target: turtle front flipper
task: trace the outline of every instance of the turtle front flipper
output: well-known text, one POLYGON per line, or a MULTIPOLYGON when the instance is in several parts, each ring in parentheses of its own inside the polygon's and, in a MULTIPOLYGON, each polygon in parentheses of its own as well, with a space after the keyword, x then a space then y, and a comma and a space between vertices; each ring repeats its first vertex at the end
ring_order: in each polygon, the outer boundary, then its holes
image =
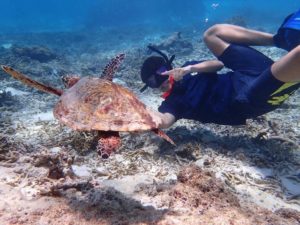
POLYGON ((156 134, 164 139, 173 145, 176 146, 176 145, 172 139, 165 133, 161 130, 159 129, 153 129, 152 131, 156 134))
POLYGON ((119 132, 113 131, 99 131, 98 134, 98 143, 96 149, 97 149, 97 153, 104 159, 110 158, 108 157, 119 148, 121 144, 120 135, 119 137, 119 132))
POLYGON ((17 71, 10 67, 3 65, 1 65, 1 68, 7 73, 16 79, 27 85, 35 88, 41 91, 61 96, 63 92, 62 90, 56 89, 52 87, 47 86, 43 84, 29 78, 23 74, 17 71))
POLYGON ((107 80, 112 81, 113 79, 114 74, 121 64, 125 57, 125 54, 119 54, 108 63, 104 69, 102 73, 101 78, 107 80))

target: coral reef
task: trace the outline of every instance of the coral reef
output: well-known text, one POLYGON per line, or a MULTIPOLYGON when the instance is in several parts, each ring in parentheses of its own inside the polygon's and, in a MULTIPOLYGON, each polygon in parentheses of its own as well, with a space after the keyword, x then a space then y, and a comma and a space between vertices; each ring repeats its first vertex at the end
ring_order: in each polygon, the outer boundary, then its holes
POLYGON ((59 56, 48 48, 43 46, 25 47, 13 46, 11 49, 12 53, 19 57, 27 57, 33 60, 36 60, 40 62, 48 62, 58 57, 59 56))
POLYGON ((7 106, 11 106, 15 104, 16 104, 15 100, 12 95, 11 92, 1 91, 0 92, 0 107, 7 106))
POLYGON ((48 151, 43 151, 33 156, 33 165, 37 167, 45 167, 49 169, 47 177, 51 179, 59 179, 63 178, 67 176, 73 176, 72 169, 71 171, 71 166, 73 163, 74 159, 75 158, 62 152, 54 153, 52 153, 48 151))

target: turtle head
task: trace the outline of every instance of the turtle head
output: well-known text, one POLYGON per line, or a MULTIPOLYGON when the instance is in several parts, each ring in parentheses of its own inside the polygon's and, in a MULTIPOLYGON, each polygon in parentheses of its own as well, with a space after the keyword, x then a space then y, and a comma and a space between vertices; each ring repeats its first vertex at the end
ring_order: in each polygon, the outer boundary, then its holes
POLYGON ((74 85, 79 81, 80 77, 75 75, 64 75, 66 76, 62 76, 61 78, 65 87, 67 88, 71 88, 74 85))

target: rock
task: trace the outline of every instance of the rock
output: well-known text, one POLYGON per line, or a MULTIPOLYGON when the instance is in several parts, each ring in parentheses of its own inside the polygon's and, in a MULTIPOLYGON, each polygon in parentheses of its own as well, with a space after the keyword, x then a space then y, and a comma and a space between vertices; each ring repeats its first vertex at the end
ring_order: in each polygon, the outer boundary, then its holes
POLYGON ((209 133, 203 133, 202 138, 201 136, 201 141, 205 143, 217 143, 217 139, 213 134, 209 133))
POLYGON ((90 172, 91 169, 85 165, 80 166, 74 165, 71 166, 71 167, 75 175, 79 177, 86 177, 90 176, 91 173, 90 172))
POLYGON ((109 176, 110 173, 109 172, 106 168, 98 167, 97 167, 94 172, 98 174, 96 175, 103 176, 109 176))
POLYGON ((225 21, 226 23, 240 26, 245 27, 247 27, 246 19, 244 17, 240 16, 234 16, 230 18, 225 21))
POLYGON ((11 87, 7 87, 5 90, 6 93, 10 93, 13 97, 14 96, 29 95, 31 93, 27 92, 26 92, 19 90, 16 89, 11 87))
POLYGON ((205 154, 202 158, 198 159, 195 163, 195 165, 201 168, 206 167, 208 167, 211 163, 211 162, 208 156, 206 155, 205 154))
POLYGON ((58 179, 57 180, 65 177, 64 170, 63 172, 64 168, 62 166, 58 165, 53 165, 53 166, 49 168, 48 174, 48 178, 54 179, 58 179))
POLYGON ((56 154, 60 153, 62 150, 62 148, 58 147, 54 147, 50 149, 50 152, 56 154))
POLYGON ((24 170, 21 168, 16 168, 12 171, 15 173, 20 174, 24 173, 24 170))
POLYGON ((159 49, 160 50, 165 50, 172 54, 180 54, 185 55, 183 54, 188 54, 192 53, 193 49, 193 45, 188 41, 182 38, 181 36, 181 32, 176 32, 171 35, 157 44, 151 44, 149 45, 159 49))
POLYGON ((0 107, 5 106, 11 106, 15 104, 16 103, 14 98, 13 97, 12 93, 9 91, 0 91, 0 107))
POLYGON ((181 32, 176 32, 174 33, 165 39, 160 43, 155 46, 156 47, 160 49, 162 49, 166 50, 176 44, 176 42, 180 42, 181 38, 181 32))
POLYGON ((38 195, 39 195, 39 191, 29 186, 27 186, 23 188, 22 187, 20 191, 21 193, 22 198, 29 201, 32 200, 37 199, 38 195))
POLYGON ((295 220, 295 222, 300 222, 300 212, 296 210, 290 209, 286 209, 282 208, 280 209, 275 211, 276 214, 284 217, 285 218, 291 218, 295 220))
POLYGON ((4 43, 6 44, 2 44, 1 47, 5 49, 10 49, 13 45, 10 43, 4 43))

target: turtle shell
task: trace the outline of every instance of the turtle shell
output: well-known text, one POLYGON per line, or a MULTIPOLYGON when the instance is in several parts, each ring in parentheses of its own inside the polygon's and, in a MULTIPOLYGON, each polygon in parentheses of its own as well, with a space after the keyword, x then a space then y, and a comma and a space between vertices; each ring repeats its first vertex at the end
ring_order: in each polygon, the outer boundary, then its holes
POLYGON ((136 98, 135 94, 123 87, 108 80, 99 78, 85 77, 78 81, 75 85, 65 91, 60 98, 54 109, 54 116, 64 124, 75 130, 89 131, 93 130, 106 131, 139 131, 148 130, 156 128, 155 124, 152 117, 147 110, 145 105, 136 98))

